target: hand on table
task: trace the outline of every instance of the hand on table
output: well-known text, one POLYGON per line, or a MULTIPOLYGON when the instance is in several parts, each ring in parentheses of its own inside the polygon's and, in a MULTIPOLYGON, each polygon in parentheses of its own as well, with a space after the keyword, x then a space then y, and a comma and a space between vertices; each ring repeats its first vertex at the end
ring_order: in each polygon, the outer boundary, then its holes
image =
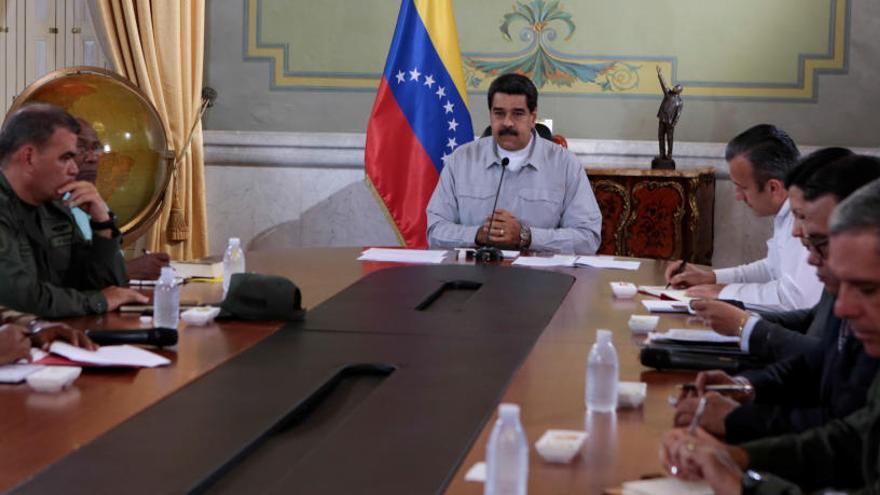
POLYGON ((126 262, 126 267, 129 279, 136 280, 157 280, 161 272, 161 268, 169 264, 170 258, 167 253, 150 253, 130 260, 126 262))
POLYGON ((707 284, 715 284, 716 280, 714 272, 710 270, 699 268, 694 265, 689 263, 685 265, 684 269, 679 273, 683 260, 670 262, 666 267, 665 276, 667 282, 675 289, 684 289, 693 286, 707 284))
MULTIPOLYGON (((723 396, 715 392, 708 392, 704 396, 707 400, 705 409, 699 424, 704 430, 713 435, 718 437, 723 438, 725 434, 725 419, 728 414, 741 405, 734 400, 723 396)), ((700 400, 698 397, 688 397, 678 401, 674 418, 674 425, 678 427, 684 427, 690 425, 700 400)))
POLYGON ((698 427, 693 435, 688 434, 687 429, 678 429, 665 433, 661 442, 660 455, 661 463, 666 471, 672 475, 688 481, 707 481, 716 495, 731 495, 740 493, 743 470, 748 463, 748 457, 742 449, 723 444, 698 427))
POLYGON ((700 284, 691 286, 686 290, 686 295, 693 298, 710 299, 717 299, 725 286, 724 284, 700 284))
POLYGON ((74 328, 64 323, 52 322, 41 322, 39 325, 39 331, 31 336, 30 343, 34 346, 46 350, 49 348, 50 344, 56 340, 64 340, 75 346, 94 351, 99 347, 87 337, 83 331, 74 328))
POLYGON ((24 327, 20 325, 10 324, 5 324, 0 327, 0 364, 6 364, 13 363, 21 359, 31 360, 30 355, 31 342, 28 337, 28 330, 24 327))
POLYGON ((502 209, 497 209, 492 216, 488 217, 479 230, 477 236, 477 244, 483 245, 487 244, 512 248, 516 249, 520 244, 520 231, 521 227, 520 223, 509 211, 502 209), (491 222, 491 232, 488 230, 491 222))
POLYGON ((149 303, 149 298, 134 289, 113 286, 100 290, 107 300, 107 312, 114 311, 124 304, 132 303, 141 304, 145 304, 149 303))
MULTIPOLYGON (((722 301, 707 299, 699 299, 691 302, 691 308, 693 308, 698 316, 702 318, 712 329, 721 334, 730 336, 737 335, 740 331, 742 326, 749 317, 749 313, 737 307, 722 301)), ((693 290, 703 286, 699 286, 690 290, 693 290)))

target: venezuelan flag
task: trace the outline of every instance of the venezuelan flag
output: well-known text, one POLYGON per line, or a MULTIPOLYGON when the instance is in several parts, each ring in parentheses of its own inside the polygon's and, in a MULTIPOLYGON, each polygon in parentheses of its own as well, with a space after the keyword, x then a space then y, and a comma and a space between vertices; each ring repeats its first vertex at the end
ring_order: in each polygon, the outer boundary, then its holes
POLYGON ((426 206, 435 187, 446 156, 459 146, 472 140, 474 135, 467 102, 460 54, 451 0, 403 0, 385 68, 379 86, 367 130, 365 161, 367 177, 389 214, 402 243, 411 248, 426 248, 426 206))

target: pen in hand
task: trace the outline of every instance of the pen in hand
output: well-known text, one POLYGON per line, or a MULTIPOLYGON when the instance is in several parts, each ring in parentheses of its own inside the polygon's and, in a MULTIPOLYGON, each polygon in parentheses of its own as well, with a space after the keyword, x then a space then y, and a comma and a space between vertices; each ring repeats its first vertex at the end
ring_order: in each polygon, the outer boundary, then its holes
POLYGON ((707 404, 707 396, 701 397, 694 415, 690 424, 688 428, 688 435, 694 436, 697 428, 705 411, 707 404))
POLYGON ((683 259, 680 265, 670 276, 670 282, 666 283, 665 290, 670 288, 671 286, 671 279, 676 276, 682 273, 685 269, 687 262, 683 259))

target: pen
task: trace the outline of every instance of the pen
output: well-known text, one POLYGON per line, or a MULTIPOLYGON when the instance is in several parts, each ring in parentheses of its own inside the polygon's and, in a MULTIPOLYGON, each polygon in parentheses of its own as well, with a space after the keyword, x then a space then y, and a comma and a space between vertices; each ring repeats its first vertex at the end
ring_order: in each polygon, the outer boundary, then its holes
POLYGON ((704 413, 706 408, 707 403, 707 399, 704 395, 700 400, 693 418, 689 426, 688 430, 688 434, 692 436, 695 435, 696 429, 699 424, 704 413))
MULTIPOLYGON (((720 393, 751 393, 753 388, 751 385, 745 384, 726 384, 724 385, 709 385, 705 386, 705 391, 708 392, 712 391, 720 393)), ((677 387, 683 390, 688 391, 696 390, 696 385, 693 383, 688 383, 684 384, 679 384, 677 387)))
MULTIPOLYGON (((680 266, 671 274, 670 279, 670 280, 675 276, 681 274, 684 270, 687 264, 686 260, 682 260, 682 262, 680 266)), ((671 286, 671 282, 670 282, 666 284, 665 289, 669 289, 671 286)))

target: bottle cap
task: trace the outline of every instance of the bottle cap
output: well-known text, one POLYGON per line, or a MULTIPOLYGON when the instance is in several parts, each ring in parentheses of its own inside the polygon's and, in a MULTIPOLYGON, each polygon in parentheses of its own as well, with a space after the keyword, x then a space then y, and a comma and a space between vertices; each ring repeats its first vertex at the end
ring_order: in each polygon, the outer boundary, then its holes
POLYGON ((229 245, 233 246, 237 246, 240 245, 240 239, 236 237, 231 237, 233 238, 229 238, 229 245))
POLYGON ((612 338, 612 331, 605 329, 597 329, 596 338, 597 342, 602 343, 606 343, 611 342, 612 338))
POLYGON ((503 403, 499 405, 499 417, 503 419, 516 419, 519 417, 520 409, 519 405, 510 403, 503 403))
POLYGON ((174 281, 174 271, 173 267, 169 266, 165 266, 161 268, 159 280, 162 281, 174 281))

